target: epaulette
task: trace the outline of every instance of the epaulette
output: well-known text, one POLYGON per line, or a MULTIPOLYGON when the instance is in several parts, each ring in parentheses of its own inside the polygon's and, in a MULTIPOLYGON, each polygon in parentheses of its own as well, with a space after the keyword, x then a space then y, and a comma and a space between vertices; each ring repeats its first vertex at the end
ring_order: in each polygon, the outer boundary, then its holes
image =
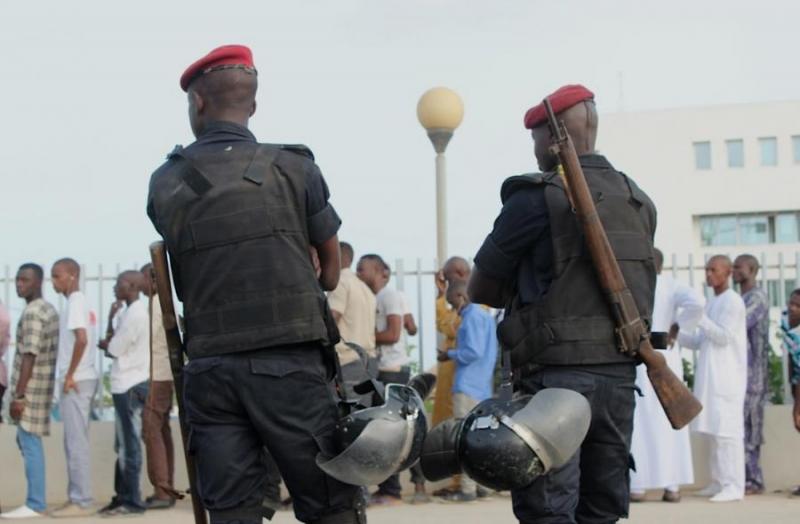
POLYGON ((166 157, 167 160, 171 159, 177 156, 181 153, 183 149, 183 145, 177 144, 173 149, 166 157))
POLYGON ((552 178, 557 173, 553 172, 546 172, 544 173, 528 173, 507 178, 503 183, 501 187, 501 201, 503 205, 512 194, 523 187, 530 186, 540 186, 549 183, 552 178))
POLYGON ((315 160, 314 154, 307 146, 300 144, 281 144, 281 149, 289 151, 306 157, 313 161, 315 160))

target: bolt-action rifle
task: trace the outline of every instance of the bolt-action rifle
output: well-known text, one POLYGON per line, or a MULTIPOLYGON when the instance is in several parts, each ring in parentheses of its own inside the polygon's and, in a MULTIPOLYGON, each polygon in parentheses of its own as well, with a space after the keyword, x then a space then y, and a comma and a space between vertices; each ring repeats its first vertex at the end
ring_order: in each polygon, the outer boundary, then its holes
POLYGON ((616 331, 620 350, 632 356, 638 356, 647 368, 647 373, 659 400, 673 428, 680 429, 690 422, 702 409, 702 405, 668 366, 663 355, 654 350, 647 325, 641 318, 632 294, 626 284, 618 263, 598 214, 572 141, 563 122, 557 119, 548 98, 544 103, 552 136, 551 152, 558 156, 563 172, 567 194, 579 221, 602 290, 606 296, 617 327, 616 331))
POLYGON ((184 348, 172 298, 172 289, 166 251, 163 241, 158 241, 150 244, 150 252, 166 337, 169 354, 170 366, 176 392, 180 426, 188 477, 195 524, 208 524, 207 516, 197 490, 196 470, 194 459, 190 454, 188 448, 188 426, 182 400, 183 384, 184 348))

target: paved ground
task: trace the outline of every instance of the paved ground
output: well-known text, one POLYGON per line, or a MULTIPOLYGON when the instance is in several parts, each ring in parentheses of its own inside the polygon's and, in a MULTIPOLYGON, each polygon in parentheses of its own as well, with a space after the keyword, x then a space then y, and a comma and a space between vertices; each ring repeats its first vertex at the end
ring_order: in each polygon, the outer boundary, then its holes
MULTIPOLYGON (((676 523, 683 524, 797 524, 800 520, 800 498, 790 499, 784 494, 771 494, 758 497, 751 497, 742 502, 735 503, 715 504, 699 498, 688 496, 679 504, 667 504, 659 502, 649 502, 632 505, 631 518, 623 523, 642 524, 676 523)), ((415 506, 407 505, 370 509, 368 515, 370 524, 412 524, 483 523, 502 524, 515 522, 510 507, 510 497, 496 496, 489 500, 460 505, 437 503, 415 506)), ((189 524, 193 522, 189 503, 182 502, 173 510, 149 513, 139 517, 124 518, 124 522, 149 523, 189 524)), ((296 523, 291 513, 282 511, 272 522, 279 524, 296 523)), ((79 522, 89 524, 108 524, 112 519, 95 517, 81 520, 66 520, 62 522, 79 522)), ((42 521, 38 519, 29 522, 42 521)))

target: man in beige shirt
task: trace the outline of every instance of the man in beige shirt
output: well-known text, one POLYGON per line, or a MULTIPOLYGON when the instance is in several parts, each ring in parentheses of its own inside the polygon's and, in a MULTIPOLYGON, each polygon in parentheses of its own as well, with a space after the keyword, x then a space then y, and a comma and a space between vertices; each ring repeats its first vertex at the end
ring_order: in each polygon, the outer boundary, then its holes
POLYGON ((367 285, 360 280, 350 268, 353 262, 354 254, 352 246, 345 242, 340 242, 341 258, 341 272, 338 286, 328 294, 329 305, 339 330, 342 340, 336 347, 342 367, 359 359, 359 355, 345 343, 353 343, 363 348, 371 359, 376 358, 375 328, 376 322, 376 299, 374 294, 367 285))
POLYGON ((149 297, 150 325, 150 348, 151 352, 150 385, 149 391, 142 414, 142 437, 146 448, 148 477, 154 488, 154 493, 145 499, 145 504, 148 509, 164 509, 172 507, 175 503, 173 483, 174 479, 174 448, 170 425, 170 414, 173 396, 173 379, 170 367, 166 336, 162 321, 162 314, 151 264, 142 267, 144 288, 142 292, 149 297))

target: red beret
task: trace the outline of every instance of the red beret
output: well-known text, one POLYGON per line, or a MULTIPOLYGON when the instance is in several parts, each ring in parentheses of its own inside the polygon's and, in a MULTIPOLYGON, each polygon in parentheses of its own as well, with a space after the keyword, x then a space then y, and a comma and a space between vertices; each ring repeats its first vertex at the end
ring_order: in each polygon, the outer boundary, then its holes
MULTIPOLYGON (((563 86, 548 96, 553 109, 554 113, 558 114, 583 101, 594 99, 594 94, 585 87, 579 84, 563 86)), ((547 121, 547 115, 543 104, 541 103, 527 110, 524 119, 524 124, 526 129, 532 129, 539 126, 547 121)))
POLYGON ((248 47, 240 45, 227 45, 216 48, 203 57, 196 61, 185 70, 180 79, 180 85, 183 91, 187 91, 190 84, 200 76, 216 70, 239 66, 245 69, 249 69, 255 72, 252 53, 248 47))

